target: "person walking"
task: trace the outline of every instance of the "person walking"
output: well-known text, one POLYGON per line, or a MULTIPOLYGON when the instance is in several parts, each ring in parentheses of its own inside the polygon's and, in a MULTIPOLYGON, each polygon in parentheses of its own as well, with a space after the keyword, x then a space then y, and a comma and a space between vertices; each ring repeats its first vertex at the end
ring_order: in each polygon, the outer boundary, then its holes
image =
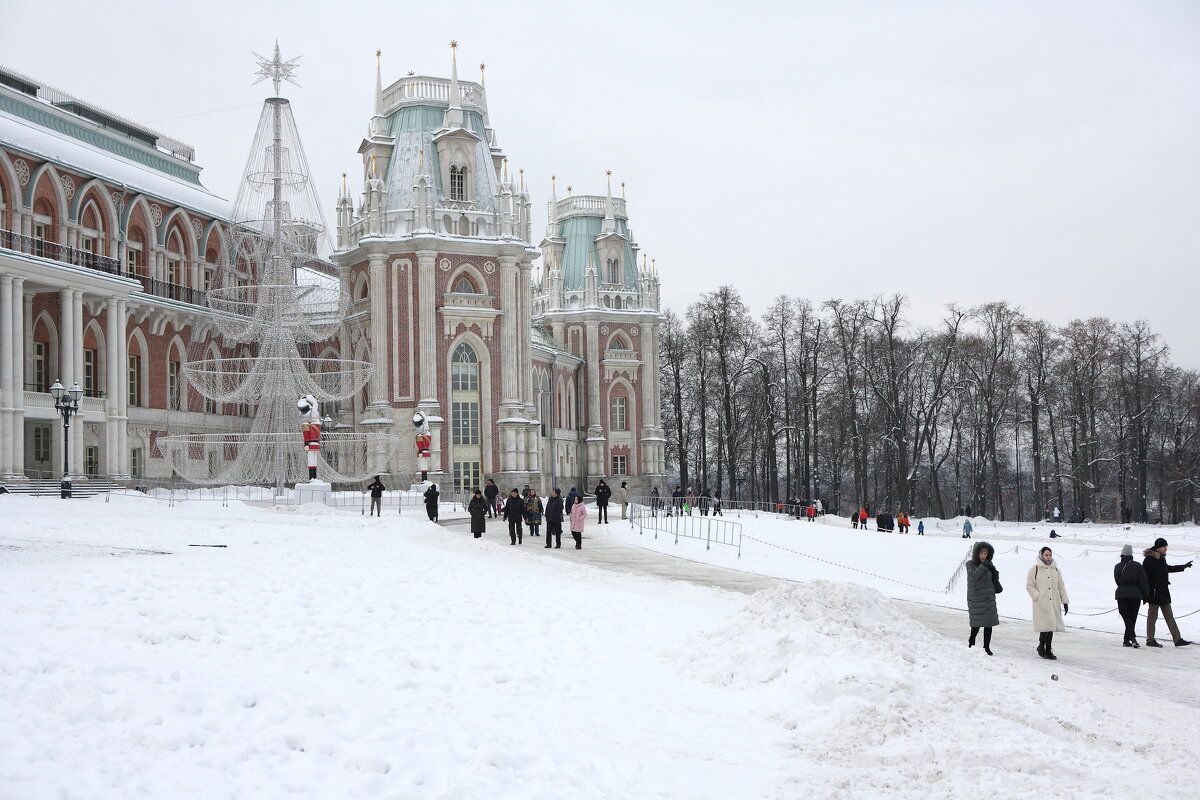
POLYGON ((1171 609, 1171 598, 1169 588, 1169 573, 1181 572, 1192 566, 1192 562, 1174 566, 1167 565, 1165 557, 1168 547, 1167 541, 1161 537, 1156 539, 1153 548, 1145 550, 1143 564, 1149 587, 1146 645, 1150 647, 1161 647, 1154 636, 1158 616, 1161 613, 1176 646, 1189 646, 1191 642, 1182 638, 1171 609))
POLYGON ((816 507, 814 503, 810 503, 807 507, 805 512, 809 522, 814 522, 817 514, 816 507))
POLYGON ((817 515, 823 516, 825 512, 823 506, 822 502, 818 497, 814 502, 815 507, 817 515))
POLYGON ((564 513, 569 516, 571 509, 576 502, 580 502, 580 497, 575 487, 571 487, 565 500, 564 513))
POLYGON ((723 516, 721 495, 719 492, 714 494, 712 506, 712 516, 723 516))
POLYGON ((486 529, 486 519, 489 506, 488 502, 478 488, 476 488, 471 499, 468 504, 468 512, 471 518, 471 532, 475 538, 480 538, 486 529))
POLYGON ((440 494, 436 484, 431 484, 424 494, 425 504, 429 520, 436 522, 438 518, 439 512, 438 503, 440 494))
POLYGON ((379 475, 376 475, 373 481, 366 487, 370 494, 370 508, 369 515, 381 516, 381 503, 382 495, 385 489, 382 483, 379 475))
POLYGON ((993 562, 994 549, 987 541, 979 541, 974 544, 971 558, 966 562, 967 580, 967 603, 971 630, 968 642, 969 647, 975 647, 978 632, 982 627, 984 634, 983 649, 987 655, 991 656, 990 643, 993 628, 999 624, 996 594, 1002 591, 998 576, 998 571, 993 562))
POLYGON ((970 539, 973 530, 973 526, 970 519, 966 519, 963 524, 962 533, 962 538, 970 539))
POLYGON ((684 501, 685 508, 689 516, 691 516, 696 506, 696 496, 692 488, 688 486, 684 501))
POLYGON ((918 535, 922 536, 924 535, 925 527, 922 519, 921 521, 918 522, 918 535))
POLYGON ((552 490, 551 495, 547 502, 545 512, 546 527, 545 548, 550 548, 553 539, 555 548, 561 548, 561 541, 563 518, 563 500, 560 488, 556 487, 552 490))
POLYGON ((850 520, 852 524, 852 528, 856 530, 858 529, 860 516, 858 511, 853 511, 850 516, 850 520))
POLYGON ((712 497, 709 489, 706 486, 702 491, 699 500, 699 508, 701 516, 708 516, 711 504, 712 497))
POLYGON ((656 486, 651 489, 650 495, 651 515, 655 517, 657 516, 662 504, 660 493, 658 487, 656 486))
POLYGON ((536 490, 531 489, 525 500, 525 519, 529 527, 531 536, 536 537, 540 537, 540 527, 542 522, 543 506, 542 499, 537 495, 536 490))
POLYGON ((517 489, 513 487, 503 509, 502 516, 508 523, 511 546, 523 542, 523 531, 522 522, 526 506, 520 497, 517 489))
POLYGON ((488 517, 494 517, 497 512, 497 498, 499 494, 499 490, 493 479, 489 478, 486 483, 483 494, 488 506, 488 517))
POLYGON ((1123 646, 1135 648, 1140 647, 1136 637, 1136 624, 1141 604, 1149 599, 1149 585, 1145 570, 1141 563, 1134 561, 1132 546, 1127 543, 1122 548, 1120 560, 1114 569, 1114 579, 1117 586, 1115 593, 1119 612, 1125 624, 1123 646))
POLYGON ((628 519, 627 513, 630 500, 630 491, 628 488, 626 481, 622 481, 619 491, 619 498, 621 505, 621 519, 624 520, 628 519))
POLYGON ((582 549, 582 535, 585 528, 586 514, 586 505, 581 501, 573 505, 569 516, 571 532, 573 538, 575 542, 575 549, 582 549))
POLYGON ((674 513, 682 516, 685 500, 685 495, 682 489, 681 485, 677 485, 672 493, 671 505, 668 509, 667 516, 671 516, 674 513))
POLYGON ((1052 648, 1053 633, 1065 630, 1062 616, 1069 611, 1069 599, 1062 576, 1054 560, 1051 548, 1043 547, 1039 552, 1038 560, 1030 569, 1027 576, 1026 589, 1032 600, 1033 622, 1034 629, 1039 633, 1039 643, 1037 650, 1039 656, 1056 661, 1052 648))
POLYGON ((864 505, 858 512, 859 526, 861 529, 866 530, 866 522, 868 517, 868 513, 864 505))
POLYGON ((602 478, 598 483, 594 491, 598 515, 598 523, 608 524, 608 516, 607 512, 608 506, 612 493, 611 489, 602 478))

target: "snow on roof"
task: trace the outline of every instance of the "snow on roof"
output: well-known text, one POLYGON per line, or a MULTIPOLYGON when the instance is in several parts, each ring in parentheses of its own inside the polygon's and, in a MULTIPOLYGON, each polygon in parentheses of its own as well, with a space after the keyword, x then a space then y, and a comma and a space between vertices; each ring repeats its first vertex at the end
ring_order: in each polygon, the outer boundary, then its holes
POLYGON ((230 218, 231 205, 228 201, 213 194, 201 187, 153 170, 143 165, 92 146, 53 130, 22 119, 6 111, 0 110, 0 144, 87 174, 120 184, 167 202, 226 221, 230 218))

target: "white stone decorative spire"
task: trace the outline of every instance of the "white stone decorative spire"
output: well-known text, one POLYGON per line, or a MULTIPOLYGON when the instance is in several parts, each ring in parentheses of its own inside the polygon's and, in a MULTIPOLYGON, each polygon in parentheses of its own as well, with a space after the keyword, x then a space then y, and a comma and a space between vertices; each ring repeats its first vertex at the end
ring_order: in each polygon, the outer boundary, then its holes
POLYGON ((377 65, 374 104, 374 112, 369 125, 369 136, 374 138, 387 136, 387 121, 384 111, 381 71, 381 50, 376 50, 377 65))
POLYGON ((458 44, 453 39, 450 43, 452 54, 451 79, 449 97, 449 106, 444 116, 443 127, 449 129, 459 128, 463 126, 464 117, 461 102, 461 95, 457 72, 456 52, 458 44))
POLYGON ((598 295, 598 277, 593 262, 591 250, 589 248, 587 260, 587 266, 585 274, 585 301, 584 306, 588 308, 595 308, 599 306, 598 295))
POLYGON ((611 187, 611 170, 606 170, 607 184, 607 189, 605 209, 605 216, 601 230, 602 234, 615 233, 616 228, 611 187))

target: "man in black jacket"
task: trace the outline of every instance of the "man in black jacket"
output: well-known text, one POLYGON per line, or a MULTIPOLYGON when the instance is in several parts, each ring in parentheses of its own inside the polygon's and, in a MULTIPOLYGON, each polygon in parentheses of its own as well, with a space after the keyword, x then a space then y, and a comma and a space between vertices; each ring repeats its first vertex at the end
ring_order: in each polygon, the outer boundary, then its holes
POLYGON ((598 483, 594 491, 598 513, 598 523, 608 524, 607 513, 607 508, 612 492, 602 478, 598 483))
POLYGON ((1144 567, 1133 559, 1132 545, 1126 543, 1122 549, 1119 563, 1114 567, 1114 577, 1117 587, 1115 595, 1118 605, 1118 611, 1124 622, 1125 628, 1123 646, 1135 648, 1140 647, 1136 638, 1135 628, 1139 610, 1142 603, 1147 601, 1149 594, 1149 586, 1144 567))
POLYGON ((488 479, 483 493, 488 506, 488 517, 494 517, 496 512, 497 500, 499 490, 493 479, 488 479))
POLYGON ((366 487, 370 494, 371 500, 370 511, 369 515, 381 516, 381 500, 384 490, 384 486, 381 481, 380 476, 377 475, 371 484, 366 487))
POLYGON ((518 489, 512 489, 503 509, 503 517, 508 523, 510 538, 510 544, 515 545, 523 542, 523 530, 522 523, 525 512, 525 504, 519 495, 518 489))
POLYGON ((1155 639, 1155 627, 1160 611, 1177 647, 1190 645, 1191 642, 1182 638, 1172 613, 1168 573, 1181 572, 1192 566, 1191 560, 1184 565, 1169 566, 1164 559, 1168 548, 1167 541, 1161 537, 1155 540, 1153 548, 1147 549, 1143 552, 1144 558, 1143 564, 1149 588, 1149 604, 1147 616, 1147 647, 1162 647, 1155 639))
POLYGON ((551 548, 553 539, 555 548, 561 548, 561 541, 563 517, 563 506, 564 502, 559 488, 555 487, 546 505, 545 514, 546 526, 546 535, 545 548, 551 548))

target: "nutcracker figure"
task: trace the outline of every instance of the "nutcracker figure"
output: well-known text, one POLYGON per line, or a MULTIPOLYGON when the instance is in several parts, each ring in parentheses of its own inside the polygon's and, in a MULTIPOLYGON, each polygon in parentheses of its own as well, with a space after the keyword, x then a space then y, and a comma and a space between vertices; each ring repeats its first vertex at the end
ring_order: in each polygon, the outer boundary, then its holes
POLYGON ((304 446, 307 452, 309 477, 310 481, 317 479, 317 456, 320 449, 321 419, 319 414, 318 403, 313 395, 305 395, 298 400, 297 405, 300 414, 302 435, 304 446))
POLYGON ((431 454, 431 447, 432 439, 427 419, 421 412, 416 412, 413 417, 416 451, 422 483, 427 481, 431 454))

